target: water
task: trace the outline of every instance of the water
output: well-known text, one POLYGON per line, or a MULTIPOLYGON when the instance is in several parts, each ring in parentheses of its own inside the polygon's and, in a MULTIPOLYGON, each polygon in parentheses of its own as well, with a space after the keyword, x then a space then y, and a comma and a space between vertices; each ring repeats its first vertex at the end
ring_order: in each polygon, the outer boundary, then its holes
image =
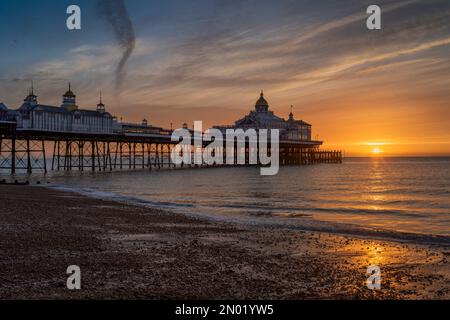
POLYGON ((138 201, 147 205, 164 208, 179 212, 222 220, 231 220, 254 224, 281 225, 309 229, 323 229, 342 232, 376 230, 388 231, 390 235, 411 234, 450 237, 450 158, 354 158, 346 160, 342 165, 325 165, 281 167, 278 176, 259 176, 259 168, 229 168, 101 173, 57 173, 48 177, 54 186, 74 189, 97 196, 118 198, 129 201, 138 201))

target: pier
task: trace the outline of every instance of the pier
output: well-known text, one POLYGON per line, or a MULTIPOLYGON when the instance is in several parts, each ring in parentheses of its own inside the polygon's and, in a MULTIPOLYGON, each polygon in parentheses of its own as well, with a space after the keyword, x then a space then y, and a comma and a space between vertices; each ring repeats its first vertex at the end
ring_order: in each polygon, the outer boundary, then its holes
MULTIPOLYGON (((185 167, 189 168, 198 167, 214 167, 218 164, 186 165, 178 166, 172 163, 170 155, 174 147, 178 142, 171 139, 171 130, 160 129, 158 133, 147 134, 131 133, 101 134, 24 130, 18 129, 15 122, 7 121, 0 122, 0 169, 6 170, 13 174, 20 172, 32 173, 38 171, 45 173, 49 170, 56 171, 104 171, 146 169, 151 170, 155 169, 185 167)), ((320 150, 321 141, 297 141, 281 140, 279 144, 280 165, 310 165, 324 163, 342 163, 342 152, 320 150)), ((245 149, 246 159, 248 159, 248 145, 245 149)), ((223 156, 226 156, 225 141, 223 156)), ((237 150, 237 144, 235 144, 234 155, 237 150)))
MULTIPOLYGON (((232 125, 218 126, 212 128, 224 134, 230 130, 243 133, 244 137, 227 138, 214 149, 214 160, 207 163, 195 161, 185 161, 177 165, 172 162, 171 155, 173 149, 181 141, 173 141, 172 136, 174 131, 150 125, 146 118, 140 123, 128 123, 120 121, 107 111, 101 95, 95 110, 83 109, 79 108, 76 102, 76 96, 69 83, 68 89, 63 95, 62 103, 59 107, 39 103, 32 85, 22 105, 16 110, 7 108, 4 104, 0 104, 0 169, 14 174, 20 170, 30 174, 36 171, 47 173, 48 170, 57 171, 103 171, 145 169, 208 167, 222 166, 224 162, 229 166, 227 155, 233 154, 232 165, 260 165, 260 151, 278 152, 280 165, 308 165, 326 163, 342 163, 342 151, 321 151, 322 141, 312 140, 312 125, 293 116, 293 105, 287 120, 273 114, 262 90, 253 110, 232 125), (267 132, 278 130, 276 145, 272 146, 263 144, 261 150, 259 139, 252 145, 250 137, 245 136, 244 132, 267 132), (237 154, 244 157, 244 161, 238 161, 237 154), (250 155, 254 157, 251 162, 250 155)), ((188 151, 182 150, 192 154, 186 158, 192 160, 199 150, 211 152, 210 141, 206 142, 201 138, 202 142, 194 141, 188 151)), ((185 122, 182 129, 192 134, 204 137, 204 130, 199 128, 189 129, 185 122)))

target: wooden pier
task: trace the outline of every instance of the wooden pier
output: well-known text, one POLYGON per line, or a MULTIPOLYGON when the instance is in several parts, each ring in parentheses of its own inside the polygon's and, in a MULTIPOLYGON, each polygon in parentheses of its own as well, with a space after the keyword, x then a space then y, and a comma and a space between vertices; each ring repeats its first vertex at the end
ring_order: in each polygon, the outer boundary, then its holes
POLYGON ((334 151, 321 150, 318 148, 310 148, 302 146, 295 146, 287 144, 281 144, 280 149, 280 165, 308 165, 325 163, 330 164, 342 163, 343 158, 342 151, 332 150, 334 151))

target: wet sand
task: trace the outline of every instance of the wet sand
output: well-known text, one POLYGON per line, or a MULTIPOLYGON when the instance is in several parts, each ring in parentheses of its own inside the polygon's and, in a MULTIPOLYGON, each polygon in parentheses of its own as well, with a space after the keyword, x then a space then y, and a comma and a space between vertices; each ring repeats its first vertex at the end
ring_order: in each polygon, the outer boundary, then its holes
POLYGON ((89 198, 81 195, 39 187, 0 185, 0 299, 450 299, 450 248, 436 245, 423 245, 324 233, 265 228, 213 222, 162 211, 110 201, 89 198), (79 265, 82 273, 82 289, 77 291, 66 290, 66 270, 69 265, 79 265), (382 290, 369 290, 365 284, 367 277, 366 270, 369 265, 379 265, 382 273, 382 290))

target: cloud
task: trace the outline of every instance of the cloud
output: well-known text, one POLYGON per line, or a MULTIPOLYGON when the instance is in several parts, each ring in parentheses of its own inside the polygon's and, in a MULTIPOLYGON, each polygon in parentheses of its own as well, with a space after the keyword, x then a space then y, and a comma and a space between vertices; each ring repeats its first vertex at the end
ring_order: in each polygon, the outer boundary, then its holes
POLYGON ((103 17, 111 26, 118 44, 122 50, 122 55, 116 67, 115 90, 115 95, 120 95, 120 93, 125 76, 126 69, 125 68, 127 62, 134 50, 136 43, 136 38, 134 28, 123 0, 98 0, 97 5, 100 17, 103 17))
MULTIPOLYGON (((347 5, 332 1, 237 1, 233 3, 209 0, 188 4, 183 3, 169 8, 148 10, 148 14, 137 12, 130 2, 129 10, 137 17, 134 26, 139 36, 133 54, 127 62, 127 81, 122 84, 122 102, 112 99, 117 63, 124 55, 117 42, 98 41, 78 46, 53 59, 39 61, 5 78, 25 79, 37 77, 48 81, 38 81, 40 98, 58 102, 66 82, 73 81, 81 106, 94 105, 98 89, 103 89, 108 109, 137 121, 143 113, 167 125, 167 119, 176 119, 188 122, 199 116, 225 123, 235 120, 250 109, 260 89, 265 89, 272 109, 284 116, 288 113, 290 103, 298 106, 298 112, 323 132, 332 132, 327 127, 336 119, 351 122, 361 118, 375 107, 369 101, 381 101, 383 110, 397 121, 408 118, 405 114, 415 114, 411 102, 417 110, 427 105, 432 109, 426 116, 435 124, 433 115, 441 111, 442 105, 450 99, 448 88, 450 25, 450 4, 444 0, 416 1, 380 1, 383 11, 383 31, 370 33, 365 27, 365 7, 370 1, 347 1, 347 5), (399 114, 390 110, 393 104, 399 109, 399 114)), ((7 84, 4 88, 8 99, 17 101, 17 92, 25 92, 24 83, 7 84)))

